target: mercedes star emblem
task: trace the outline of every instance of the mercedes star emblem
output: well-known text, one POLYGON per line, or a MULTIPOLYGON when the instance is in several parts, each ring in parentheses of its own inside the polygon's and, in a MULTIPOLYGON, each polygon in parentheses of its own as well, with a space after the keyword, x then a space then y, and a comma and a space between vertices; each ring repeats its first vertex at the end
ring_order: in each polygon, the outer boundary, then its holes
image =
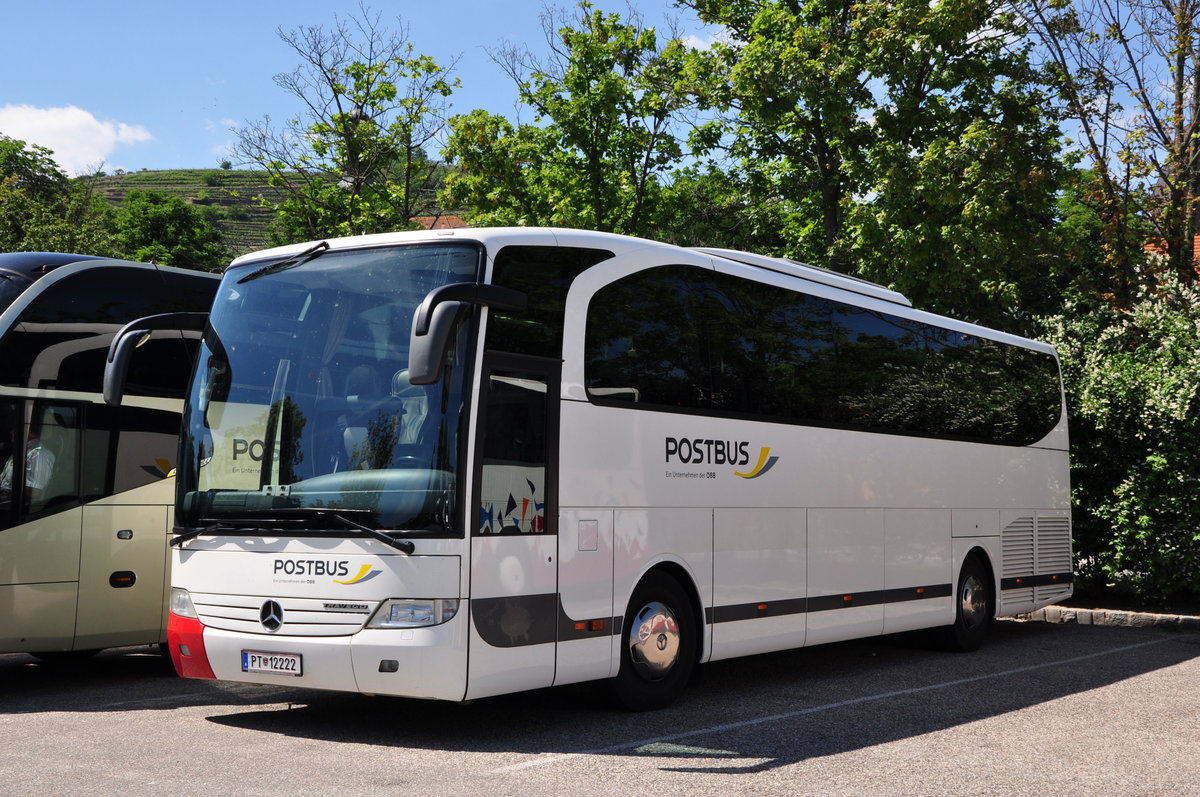
POLYGON ((260 624, 268 631, 273 632, 278 630, 283 625, 283 610, 280 604, 273 600, 267 600, 262 606, 260 612, 260 624))

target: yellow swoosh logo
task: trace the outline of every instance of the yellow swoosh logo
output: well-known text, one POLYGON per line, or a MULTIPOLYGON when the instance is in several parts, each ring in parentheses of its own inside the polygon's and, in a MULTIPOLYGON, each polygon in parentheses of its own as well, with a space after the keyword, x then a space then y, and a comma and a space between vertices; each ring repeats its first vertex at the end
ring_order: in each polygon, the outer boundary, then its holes
POLYGON ((354 578, 347 580, 340 580, 334 579, 335 583, 346 584, 353 584, 365 578, 372 567, 368 564, 363 564, 354 578))
POLYGON ((761 475, 772 468, 778 460, 778 457, 770 457, 770 447, 762 447, 760 451, 760 456, 754 468, 749 473, 735 472, 735 475, 745 479, 751 479, 761 475))

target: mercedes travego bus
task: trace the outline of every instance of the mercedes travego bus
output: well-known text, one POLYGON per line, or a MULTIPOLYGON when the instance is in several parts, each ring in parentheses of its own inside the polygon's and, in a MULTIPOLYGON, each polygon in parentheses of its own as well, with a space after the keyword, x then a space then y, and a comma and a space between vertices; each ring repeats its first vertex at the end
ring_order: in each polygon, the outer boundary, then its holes
POLYGON ((144 316, 187 311, 205 318, 219 281, 215 275, 145 264, 58 253, 0 253, 0 653, 30 652, 43 657, 83 656, 105 647, 165 642, 168 542, 172 526, 174 481, 166 478, 176 458, 183 396, 197 346, 198 333, 155 331, 129 362, 127 396, 122 406, 110 407, 101 398, 109 343, 126 323, 144 316))
MULTIPOLYGON (((686 249, 623 236, 558 229, 469 229, 375 235, 286 247, 238 258, 225 273, 210 316, 186 403, 178 476, 168 644, 182 676, 460 701, 559 684, 606 678, 626 706, 651 709, 671 702, 703 661, 932 627, 954 648, 976 648, 994 617, 1028 611, 1070 595, 1073 585, 1066 420, 1056 352, 1047 345, 915 310, 904 297, 883 287, 786 260, 727 250, 686 249)), ((115 342, 113 362, 132 344, 115 342)))

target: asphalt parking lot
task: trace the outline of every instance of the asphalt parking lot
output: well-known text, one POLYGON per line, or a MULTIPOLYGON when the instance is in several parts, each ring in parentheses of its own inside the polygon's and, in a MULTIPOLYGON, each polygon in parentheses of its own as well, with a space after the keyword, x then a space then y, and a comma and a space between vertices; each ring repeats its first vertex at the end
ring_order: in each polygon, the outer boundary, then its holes
POLYGON ((19 654, 0 655, 0 794, 296 795, 340 793, 446 795, 770 794, 889 795, 980 794, 1200 794, 1200 634, 1143 628, 1001 621, 984 649, 972 655, 926 650, 905 639, 887 638, 826 646, 710 664, 700 684, 669 710, 633 715, 611 709, 594 686, 574 686, 457 705, 177 679, 168 661, 149 648, 108 651, 83 664, 56 667, 19 654))

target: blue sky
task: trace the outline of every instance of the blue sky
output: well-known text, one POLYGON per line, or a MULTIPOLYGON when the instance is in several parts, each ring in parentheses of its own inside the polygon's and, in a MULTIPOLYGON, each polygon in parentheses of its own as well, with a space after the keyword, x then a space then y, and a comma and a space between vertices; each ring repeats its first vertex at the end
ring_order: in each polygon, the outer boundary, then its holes
MULTIPOLYGON (((295 69, 299 58, 278 37, 275 29, 334 24, 334 16, 349 17, 357 13, 358 0, 204 0, 197 2, 126 0, 114 4, 77 0, 37 0, 5 4, 5 44, 0 50, 0 133, 53 149, 57 161, 69 174, 124 169, 213 168, 227 158, 233 128, 268 115, 278 120, 299 112, 297 101, 273 83, 272 76, 295 69)), ((463 86, 452 98, 455 113, 480 108, 514 118, 516 93, 510 81, 488 58, 485 49, 507 41, 528 45, 537 55, 546 52, 537 2, 487 2, 483 0, 377 0, 369 6, 387 21, 400 17, 407 25, 415 51, 443 63, 460 56, 456 73, 463 86)), ((687 9, 675 9, 669 0, 630 0, 647 24, 664 30, 667 16, 682 21, 684 32, 703 38, 705 33, 687 9)), ((627 14, 625 0, 596 0, 597 8, 627 14)), ((550 5, 571 7, 574 3, 564 0, 550 5)))

